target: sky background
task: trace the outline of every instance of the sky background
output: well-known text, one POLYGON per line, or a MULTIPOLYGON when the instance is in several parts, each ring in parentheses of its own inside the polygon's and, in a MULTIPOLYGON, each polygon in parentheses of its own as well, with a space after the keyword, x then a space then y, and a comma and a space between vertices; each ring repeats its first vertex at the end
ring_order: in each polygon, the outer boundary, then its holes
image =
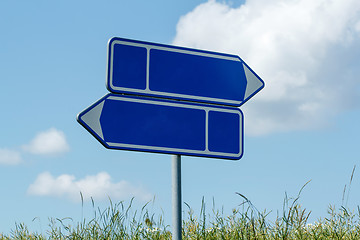
POLYGON ((355 210, 360 200, 360 169, 356 168, 351 186, 349 182, 354 166, 359 165, 360 113, 360 2, 356 0, 329 1, 291 0, 206 1, 202 0, 170 1, 161 0, 113 1, 18 1, 2 0, 0 4, 0 193, 0 232, 9 233, 16 223, 24 222, 30 229, 46 232, 49 218, 72 218, 76 220, 93 217, 92 197, 97 208, 109 207, 109 197, 113 202, 128 201, 135 196, 135 207, 139 207, 155 197, 150 210, 164 215, 166 221, 171 225, 171 155, 110 150, 106 149, 82 127, 76 121, 76 115, 108 92, 105 88, 107 43, 112 36, 235 54, 240 56, 265 82, 265 88, 242 107, 245 119, 245 150, 242 160, 234 161, 182 156, 182 185, 183 201, 187 203, 199 214, 202 197, 205 197, 206 207, 211 212, 213 199, 217 208, 229 212, 244 201, 234 192, 239 192, 248 198, 257 209, 271 211, 270 219, 282 210, 285 195, 295 197, 306 182, 311 181, 302 192, 300 200, 302 207, 312 211, 310 222, 326 217, 329 205, 344 206, 355 210), (80 191, 85 199, 81 204, 80 191), (347 190, 343 199, 344 185, 347 190))

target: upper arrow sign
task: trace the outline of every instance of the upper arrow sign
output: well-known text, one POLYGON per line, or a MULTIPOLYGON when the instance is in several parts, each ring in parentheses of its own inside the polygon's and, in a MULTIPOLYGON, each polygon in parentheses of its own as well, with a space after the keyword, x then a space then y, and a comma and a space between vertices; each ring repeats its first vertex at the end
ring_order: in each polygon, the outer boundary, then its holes
POLYGON ((111 38, 108 44, 108 60, 107 87, 109 91, 116 93, 124 93, 158 97, 193 101, 197 102, 212 103, 233 106, 240 106, 258 92, 264 87, 264 83, 256 73, 248 67, 248 65, 237 56, 233 55, 186 48, 126 39, 120 38, 111 38))

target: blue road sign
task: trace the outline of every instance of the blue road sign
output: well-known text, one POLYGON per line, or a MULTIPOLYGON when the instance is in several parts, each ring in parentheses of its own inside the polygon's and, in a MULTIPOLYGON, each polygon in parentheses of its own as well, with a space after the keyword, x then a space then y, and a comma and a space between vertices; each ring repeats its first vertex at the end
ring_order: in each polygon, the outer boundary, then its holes
POLYGON ((117 93, 124 93, 184 100, 233 106, 240 106, 258 92, 264 87, 264 83, 257 74, 253 72, 241 58, 235 55, 226 54, 166 45, 119 38, 111 38, 108 45, 107 87, 110 92, 117 93))
POLYGON ((211 157, 236 160, 241 158, 243 151, 243 115, 239 108, 219 106, 144 97, 112 94, 108 94, 86 109, 78 115, 77 120, 83 126, 107 148, 116 149, 163 153, 196 156, 211 157))

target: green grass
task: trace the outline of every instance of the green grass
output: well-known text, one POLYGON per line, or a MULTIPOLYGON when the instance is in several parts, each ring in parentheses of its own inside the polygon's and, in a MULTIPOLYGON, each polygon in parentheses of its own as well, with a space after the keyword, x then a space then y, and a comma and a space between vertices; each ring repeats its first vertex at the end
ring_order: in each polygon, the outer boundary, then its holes
MULTIPOLYGON (((269 212, 260 212, 255 207, 244 195, 237 193, 243 202, 238 207, 233 209, 231 214, 225 215, 223 211, 215 210, 214 204, 209 213, 203 198, 200 212, 197 216, 191 207, 186 203, 186 215, 183 221, 183 239, 199 240, 204 239, 208 240, 217 239, 243 239, 260 240, 264 239, 275 240, 307 239, 322 240, 334 239, 339 240, 360 240, 360 207, 352 211, 342 205, 339 209, 329 205, 327 216, 309 224, 311 212, 301 207, 299 200, 302 191, 307 184, 305 184, 295 198, 289 198, 285 195, 282 212, 272 221, 268 220, 269 212)), ((158 216, 148 211, 148 203, 138 210, 134 209, 131 202, 127 205, 122 202, 113 204, 110 200, 110 206, 104 210, 95 209, 93 201, 94 213, 94 218, 75 223, 71 218, 59 219, 50 219, 48 229, 43 233, 32 232, 23 224, 17 224, 8 236, 0 234, 0 240, 11 239, 78 239, 86 240, 95 239, 108 240, 125 239, 171 239, 171 227, 165 224, 162 214, 158 216)), ((343 194, 343 202, 347 203, 346 185, 343 194)), ((350 187, 354 171, 353 171, 349 185, 350 187)))
MULTIPOLYGON (((188 205, 187 217, 183 221, 183 239, 280 239, 360 239, 359 208, 354 213, 343 207, 336 210, 334 207, 329 207, 328 215, 314 223, 308 223, 310 212, 301 208, 297 198, 290 200, 286 199, 282 213, 273 223, 267 220, 268 213, 257 211, 248 200, 241 206, 233 210, 231 214, 226 217, 220 210, 213 210, 206 214, 204 201, 200 213, 197 217, 188 205)), ((156 217, 148 212, 146 205, 138 211, 132 212, 131 202, 127 207, 121 202, 116 204, 110 203, 110 207, 102 211, 96 211, 92 220, 75 223, 70 219, 50 219, 48 229, 45 233, 33 233, 23 224, 17 224, 12 232, 7 236, 0 234, 0 239, 89 239, 171 239, 170 227, 165 225, 162 216, 156 217)))

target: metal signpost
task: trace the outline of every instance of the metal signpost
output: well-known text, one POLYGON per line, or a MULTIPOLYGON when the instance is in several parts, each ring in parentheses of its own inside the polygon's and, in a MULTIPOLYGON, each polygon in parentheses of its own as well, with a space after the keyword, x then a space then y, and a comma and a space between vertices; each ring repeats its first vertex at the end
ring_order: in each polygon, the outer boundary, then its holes
POLYGON ((207 51, 112 37, 108 43, 107 88, 111 92, 78 114, 77 121, 107 148, 123 150, 129 150, 160 153, 173 154, 172 165, 173 236, 173 240, 180 240, 182 232, 181 207, 181 155, 218 158, 234 160, 240 159, 243 154, 243 115, 239 107, 252 97, 264 87, 264 83, 238 56, 207 51))

